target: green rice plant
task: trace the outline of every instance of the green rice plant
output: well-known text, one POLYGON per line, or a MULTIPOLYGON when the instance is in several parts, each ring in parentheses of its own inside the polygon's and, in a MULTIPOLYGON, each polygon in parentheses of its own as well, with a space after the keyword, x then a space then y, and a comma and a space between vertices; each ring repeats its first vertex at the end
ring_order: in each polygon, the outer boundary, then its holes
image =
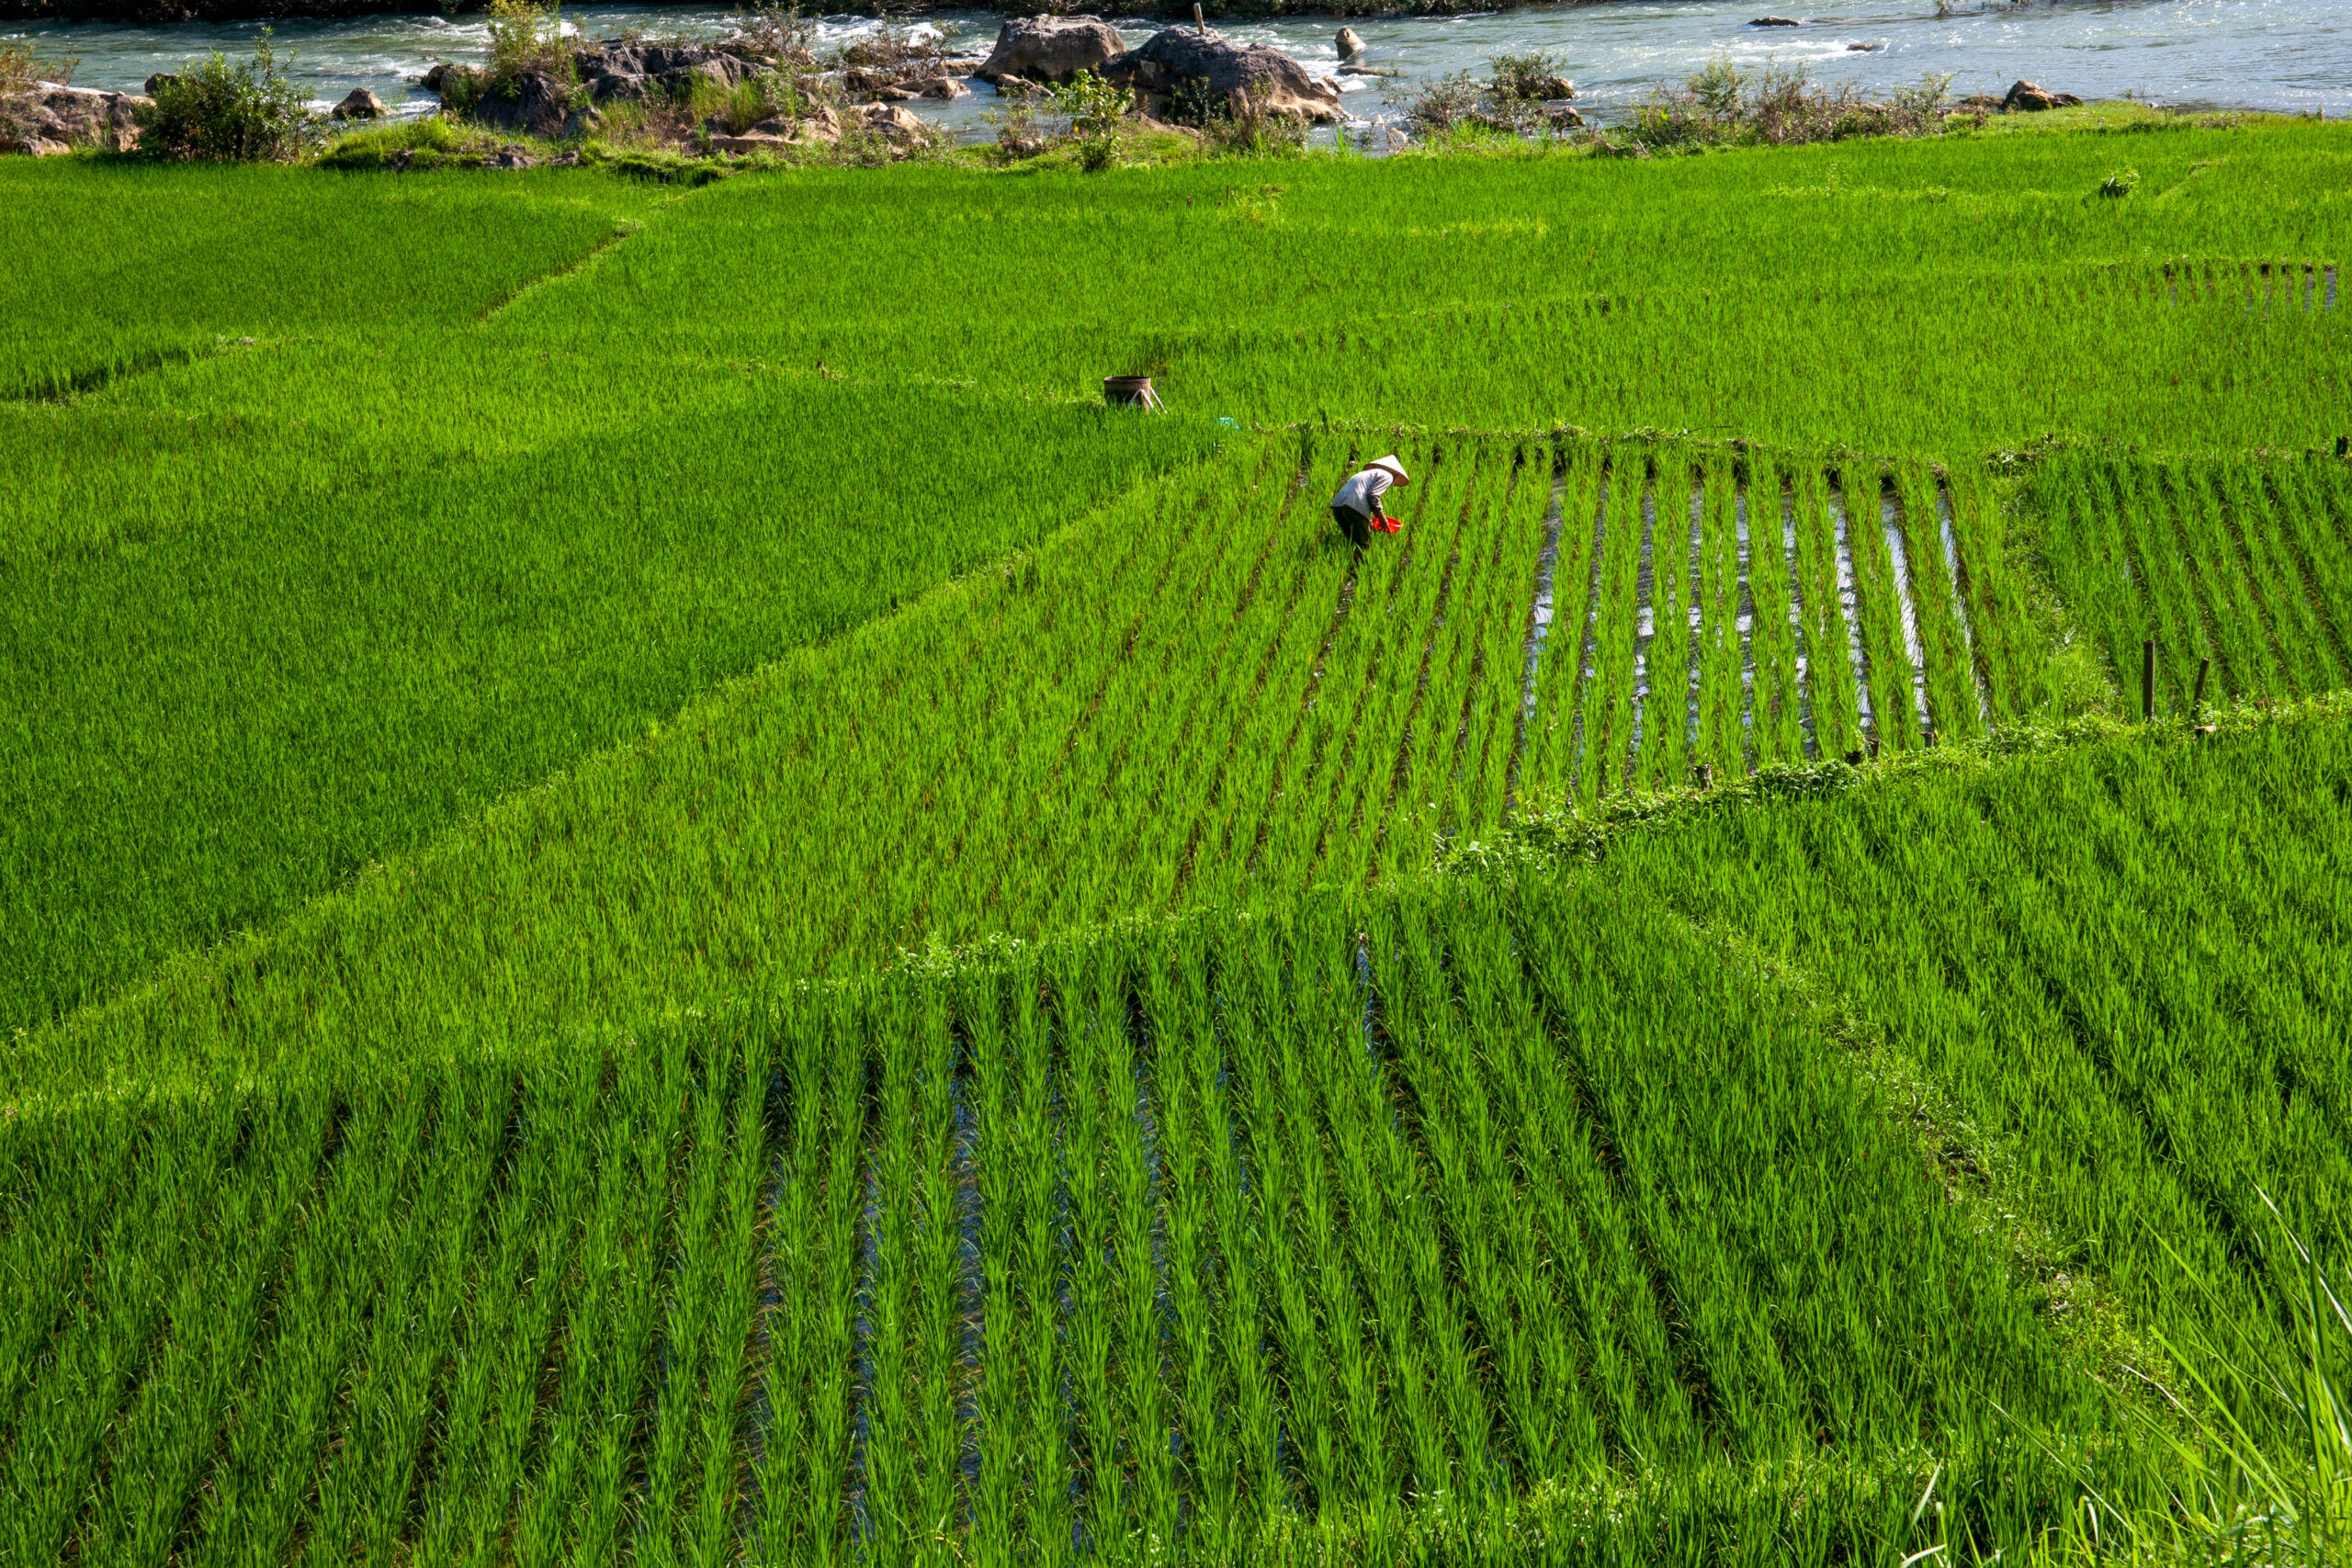
POLYGON ((2297 567, 2310 596, 2309 615, 2333 657, 2339 679, 2352 675, 2352 644, 2346 636, 2346 604, 2352 603, 2352 560, 2338 546, 2342 536, 2341 520, 2352 515, 2352 489, 2342 471, 2307 463, 2287 469, 2239 475, 2233 481, 2258 504, 2265 498, 2283 536, 2284 552, 2297 567))
POLYGON ((1537 707, 1531 720, 1528 767, 1521 779, 1521 798, 1532 810, 1555 809, 1566 803, 1577 774, 1578 707, 1600 541, 1605 518, 1603 505, 1605 479, 1597 453, 1589 447, 1572 449, 1563 491, 1558 546, 1554 558, 1549 622, 1537 673, 1537 707))
POLYGON ((1958 594, 1945 547, 1941 493, 1931 471, 1907 464, 1894 474, 1898 526, 1907 574, 1908 594, 1922 659, 1921 673, 1928 713, 1928 732, 1939 742, 1967 739, 1982 733, 1979 698, 1967 632, 1956 609, 1958 594))
POLYGON ((1487 594, 1470 723, 1464 735, 1464 758, 1457 773, 1453 837, 1490 832, 1500 825, 1524 751, 1534 592, 1547 539, 1547 519, 1556 491, 1555 461, 1552 451, 1523 446, 1516 452, 1495 554, 1486 570, 1487 594))
POLYGON ((1687 783, 1694 759, 1712 753, 1711 697, 1702 663, 1707 644, 1723 632, 1722 616, 1708 619, 1709 583, 1702 556, 1707 489, 1704 478, 1676 463, 1661 467, 1657 479, 1651 558, 1651 639, 1643 657, 1648 694, 1644 704, 1644 738, 1636 762, 1642 787, 1652 791, 1687 783))
POLYGON ((1596 557, 1594 586, 1585 641, 1585 666, 1590 672, 1580 684, 1573 744, 1577 773, 1577 802, 1589 805, 1617 784, 1628 745, 1629 699, 1621 692, 1630 682, 1636 572, 1642 543, 1642 510, 1647 489, 1647 460, 1639 449, 1611 453, 1607 477, 1607 500, 1596 557))
POLYGON ((1800 676, 1804 647, 1796 595, 1798 560, 1793 547, 1793 523, 1781 474, 1769 458, 1751 456, 1736 502, 1747 539, 1749 592, 1753 611, 1750 642, 1753 683, 1748 699, 1755 754, 1759 766, 1802 762, 1807 755, 1806 703, 1800 676))
POLYGON ((2352 1539, 2352 1413, 2346 1410, 2345 1355, 2352 1326, 2337 1281, 2267 1201, 2266 1240, 2287 1265, 2258 1314, 2242 1314, 2217 1293, 2209 1325, 2185 1330, 2169 1348, 2195 1384, 2194 1440, 2158 1425, 2152 1435, 2188 1478, 2175 1488, 2171 1540, 2229 1545, 2290 1561, 2324 1561, 2352 1539))
POLYGON ((258 1374, 243 1389, 244 1408, 224 1457, 211 1471, 197 1523, 203 1532, 195 1556, 214 1563, 284 1560, 303 1520, 310 1477, 329 1438, 348 1370, 380 1278, 379 1256, 367 1244, 383 1241, 403 1167, 416 1155, 422 1106, 410 1096, 405 1106, 358 1101, 339 1121, 345 1145, 306 1213, 288 1237, 270 1323, 273 1338, 246 1358, 258 1374))
POLYGON ((2202 617, 2244 683, 2237 688, 2269 696, 2285 695, 2291 690, 2282 655, 2242 544, 2221 513, 2206 471, 2173 468, 2155 475, 2142 474, 2143 482, 2154 478, 2162 485, 2157 509, 2170 512, 2175 534, 2188 551, 2184 561, 2196 590, 2202 617))
POLYGON ((1833 520, 1827 489, 1820 469, 1809 465, 1797 470, 1795 498, 1803 612, 1807 658, 1806 680, 1818 752, 1830 757, 1856 752, 1863 746, 1855 626, 1846 608, 1846 570, 1840 559, 1839 525, 1833 520))
POLYGON ((2152 466, 2055 457, 2031 478, 2023 500, 2037 516, 2053 583, 2104 653, 2119 688, 2136 691, 2143 639, 2156 640, 2159 711, 2184 713, 2195 696, 2199 661, 2210 658, 2209 701, 2244 696, 2278 700, 2328 689, 2344 667, 2335 626, 2347 555, 2327 497, 2332 473, 2324 461, 2268 459, 2260 465, 2189 463, 2152 466))
POLYGON ((2291 543, 2259 471, 2248 465, 2233 464, 2205 476, 2226 527, 2235 536, 2245 565, 2245 579, 2269 627, 2288 689, 2297 693, 2319 692, 2340 686, 2349 673, 2323 612, 2328 603, 2312 579, 2310 567, 2291 543))
MULTIPOLYGON (((1695 737, 1690 758, 1726 775, 1747 772, 1752 702, 1747 687, 1749 649, 1755 639, 1756 607, 1750 591, 1755 547, 1752 520, 1743 537, 1735 479, 1730 466, 1719 459, 1706 468, 1696 502, 1700 613, 1696 648, 1695 737)), ((1676 769, 1658 775, 1669 786, 1689 783, 1687 770, 1676 769)))
POLYGON ((605 1148, 619 1166, 629 1207, 616 1231, 598 1233, 608 1247, 592 1278, 609 1286, 583 1320, 582 1347, 593 1347, 593 1360, 583 1353, 587 1440, 569 1497, 574 1499, 570 1537, 557 1544, 571 1559, 612 1554, 630 1534, 627 1512, 634 1493, 632 1467, 639 1462, 648 1393, 656 1386, 655 1351, 664 1303, 663 1285, 676 1245, 677 1163, 684 1138, 693 1063, 682 1032, 673 1028, 631 1040, 613 1066, 618 1101, 605 1148))
POLYGON ((1849 465, 1839 476, 1836 505, 1851 569, 1856 618, 1869 703, 1871 744, 1907 749, 1921 743, 1920 721, 1915 690, 1917 670, 1906 646, 1902 600, 1905 584, 1900 583, 1890 547, 1890 526, 1885 517, 1884 477, 1876 465, 1849 465))
POLYGON ((223 1190, 242 1129, 235 1107, 223 1098, 164 1117, 163 1137, 152 1138, 135 1185, 113 1206, 99 1247, 74 1260, 70 1293, 48 1319, 46 1356, 12 1368, 12 1382, 23 1389, 11 1430, 4 1478, 7 1538, 12 1557, 28 1561, 53 1558, 65 1549, 97 1469, 107 1430, 135 1380, 182 1275, 208 1272, 203 1235, 218 1211, 240 1217, 264 1247, 281 1237, 307 1188, 329 1124, 323 1096, 288 1106, 253 1131, 252 1141, 263 1169, 275 1178, 246 1195, 223 1190))

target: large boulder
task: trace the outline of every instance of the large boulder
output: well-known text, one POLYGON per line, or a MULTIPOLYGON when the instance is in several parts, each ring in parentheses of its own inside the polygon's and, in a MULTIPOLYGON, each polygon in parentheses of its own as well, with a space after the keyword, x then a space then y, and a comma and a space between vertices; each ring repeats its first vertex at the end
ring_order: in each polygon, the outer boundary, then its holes
POLYGON ((147 97, 36 81, 25 91, 0 98, 0 152, 25 152, 39 156, 66 152, 82 145, 119 152, 136 147, 140 134, 135 110, 153 102, 147 97))
POLYGON ((2053 94, 2029 81, 2020 79, 2013 84, 2003 102, 2004 108, 2012 112, 2038 112, 2064 107, 2076 107, 2083 101, 2076 96, 2069 94, 2053 94))
POLYGON ((1108 62, 1127 52, 1127 46, 1116 28, 1092 16, 1071 17, 1013 17, 1003 22, 995 48, 974 73, 992 85, 1006 75, 1032 83, 1067 83, 1081 71, 1102 72, 1108 62))
POLYGON ((386 107, 375 94, 364 87, 354 89, 334 107, 329 116, 334 120, 373 119, 384 118, 388 112, 386 107))
POLYGON ((1295 60, 1268 46, 1238 47, 1212 34, 1172 28, 1161 30, 1142 46, 1107 62, 1101 73, 1108 83, 1134 90, 1145 113, 1163 114, 1174 93, 1187 82, 1203 82, 1216 94, 1234 103, 1238 112, 1259 112, 1321 123, 1343 119, 1339 89, 1330 82, 1310 76, 1295 60))
POLYGON ((932 134, 929 127, 921 118, 893 103, 877 103, 857 107, 852 117, 867 130, 877 133, 895 149, 903 151, 928 142, 932 134))
POLYGON ((756 73, 761 67, 733 49, 698 45, 654 45, 616 39, 573 51, 572 62, 579 81, 595 102, 640 100, 650 95, 685 97, 699 80, 726 90, 756 73))
POLYGON ((592 112, 577 106, 571 89, 549 73, 533 70, 519 73, 510 83, 490 85, 472 104, 467 114, 473 121, 486 127, 555 140, 568 139, 582 134, 592 123, 592 112))

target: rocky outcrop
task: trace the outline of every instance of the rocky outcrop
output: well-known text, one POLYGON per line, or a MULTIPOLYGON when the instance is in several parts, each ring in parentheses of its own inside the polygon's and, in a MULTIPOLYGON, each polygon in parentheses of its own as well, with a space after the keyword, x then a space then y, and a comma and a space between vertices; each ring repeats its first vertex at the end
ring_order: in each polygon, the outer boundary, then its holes
POLYGON ((1215 94, 1235 103, 1237 114, 1258 113, 1324 123, 1343 118, 1337 85, 1309 75, 1295 60, 1266 46, 1238 47, 1214 35, 1167 28, 1139 48, 1108 60, 1101 73, 1106 82, 1134 90, 1145 113, 1164 114, 1179 88, 1189 83, 1203 83, 1215 94))
POLYGON ((993 85, 1009 75, 1029 83, 1065 84, 1083 70, 1100 73, 1110 61, 1127 52, 1127 45, 1115 28, 1095 17, 1028 17, 1009 18, 1002 24, 995 47, 973 74, 993 85))
POLYGON ((2014 83, 2002 101, 2002 107, 2010 112, 2037 112, 2060 107, 2079 106, 2082 101, 2077 96, 2067 94, 2053 94, 2029 81, 2020 79, 2014 83))
POLYGON ((763 68, 735 50, 714 46, 644 44, 608 39, 597 46, 573 52, 573 65, 580 81, 594 102, 639 101, 650 96, 684 98, 700 81, 728 90, 763 68))
POLYGON ((79 146, 95 146, 116 152, 131 150, 140 141, 135 111, 153 103, 146 97, 37 81, 27 90, 0 98, 0 152, 28 152, 40 156, 66 152, 79 146))
POLYGON ((384 118, 389 112, 386 107, 375 94, 366 88, 356 88, 333 108, 329 117, 335 120, 372 119, 384 118))
POLYGON ((482 126, 553 140, 561 140, 581 136, 594 123, 593 111, 579 105, 571 87, 548 72, 526 70, 506 83, 485 87, 465 110, 469 118, 482 126))
MULTIPOLYGON (((740 46, 657 45, 614 39, 572 51, 571 63, 578 84, 593 103, 640 101, 651 96, 684 100, 700 82, 726 90, 771 65, 740 46)), ((573 130, 545 130, 541 126, 587 123, 575 105, 558 112, 552 100, 566 91, 550 72, 524 72, 510 84, 491 85, 485 73, 474 67, 440 62, 425 73, 422 85, 451 106, 466 108, 472 118, 486 124, 545 134, 573 134, 573 130)))

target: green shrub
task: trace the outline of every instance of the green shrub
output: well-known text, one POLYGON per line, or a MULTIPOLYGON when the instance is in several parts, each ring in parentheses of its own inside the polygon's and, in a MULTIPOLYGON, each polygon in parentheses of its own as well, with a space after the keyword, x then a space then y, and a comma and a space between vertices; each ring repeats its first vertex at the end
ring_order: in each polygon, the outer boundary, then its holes
POLYGON ((78 58, 69 56, 45 60, 36 57, 28 42, 0 43, 0 97, 27 91, 38 81, 69 85, 79 62, 78 58))
POLYGON ((217 51, 202 62, 192 62, 175 78, 158 82, 151 106, 139 110, 142 151, 153 156, 175 161, 292 162, 319 141, 319 118, 308 106, 307 95, 280 69, 267 28, 256 41, 254 59, 232 63, 217 51))
POLYGON ((1536 51, 1528 53, 1498 55, 1491 59, 1492 90, 1496 97, 1511 100, 1544 100, 1557 96, 1556 88, 1566 85, 1563 58, 1547 52, 1536 51))
POLYGON ((1080 71, 1068 85, 1056 88, 1055 96, 1059 107, 1070 119, 1070 130, 1083 167, 1093 172, 1120 162, 1123 121, 1134 107, 1133 95, 1126 90, 1112 87, 1092 71, 1080 71))
POLYGON ((559 3, 543 11, 526 0, 492 0, 487 26, 490 42, 489 85, 511 91, 514 81, 526 72, 539 71, 568 84, 576 78, 571 56, 563 40, 563 24, 559 3))

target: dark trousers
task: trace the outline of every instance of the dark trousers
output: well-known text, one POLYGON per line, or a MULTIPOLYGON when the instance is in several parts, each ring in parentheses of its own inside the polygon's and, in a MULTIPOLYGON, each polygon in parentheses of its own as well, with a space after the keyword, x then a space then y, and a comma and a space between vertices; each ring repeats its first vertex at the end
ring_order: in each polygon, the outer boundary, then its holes
POLYGON ((1369 546, 1371 536, 1371 524, 1368 514, 1351 507, 1334 504, 1331 509, 1333 518, 1349 542, 1359 550, 1369 546))

